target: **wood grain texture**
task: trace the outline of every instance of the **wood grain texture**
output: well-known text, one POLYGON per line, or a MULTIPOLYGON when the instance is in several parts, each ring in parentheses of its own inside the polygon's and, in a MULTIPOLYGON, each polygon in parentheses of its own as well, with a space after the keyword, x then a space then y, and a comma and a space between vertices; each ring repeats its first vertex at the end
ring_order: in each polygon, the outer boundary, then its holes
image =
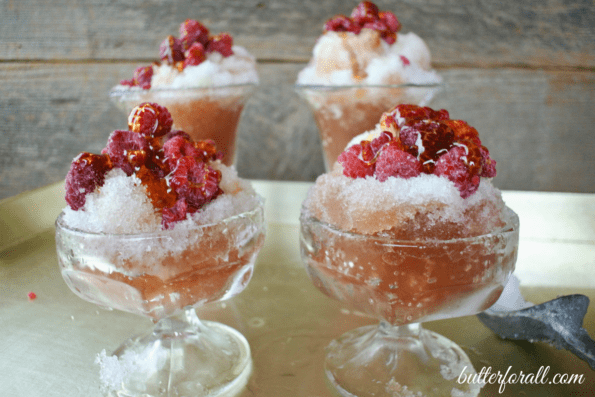
MULTIPOLYGON (((465 119, 478 128, 485 144, 499 163, 495 185, 504 189, 585 192, 595 192, 595 135, 592 130, 595 120, 592 104, 595 100, 595 72, 542 71, 511 69, 440 69, 446 84, 431 106, 448 109, 453 117, 465 119)), ((82 151, 100 152, 110 132, 126 125, 126 116, 108 101, 107 94, 113 83, 131 72, 135 65, 130 63, 90 63, 80 64, 28 63, 0 64, 0 79, 3 83, 0 99, 0 132, 4 138, 0 142, 0 199, 62 179, 67 172, 71 159, 82 151)), ((258 65, 262 82, 246 106, 240 125, 237 164, 240 175, 250 178, 288 180, 312 180, 323 171, 320 144, 315 124, 308 108, 294 92, 292 85, 303 64, 273 64, 258 65)))
MULTIPOLYGON (((148 60, 157 58, 159 43, 169 34, 177 35, 179 23, 189 17, 201 20, 214 32, 227 31, 233 34, 237 43, 246 47, 261 60, 306 61, 326 19, 336 14, 348 14, 357 2, 306 0, 247 0, 243 1, 223 0, 129 0, 0 0, 0 52, 2 59, 15 60, 39 59, 48 60, 85 60, 89 59, 148 60)), ((396 13, 403 25, 403 32, 413 31, 425 40, 432 51, 434 62, 441 65, 476 65, 484 67, 498 65, 517 65, 595 68, 595 6, 592 0, 503 0, 498 2, 481 0, 423 0, 395 1, 377 0, 379 7, 396 13)))
MULTIPOLYGON (((319 137, 310 111, 292 89, 297 73, 308 59, 325 20, 336 14, 348 14, 358 1, 204 0, 200 1, 184 0, 0 0, 0 151, 0 199, 64 178, 72 158, 81 151, 100 152, 110 131, 125 126, 126 116, 108 102, 107 92, 118 80, 129 77, 136 66, 156 60, 159 43, 169 34, 177 34, 179 23, 188 17, 199 19, 214 32, 230 31, 236 43, 244 46, 258 57, 261 84, 247 105, 239 128, 238 169, 243 177, 284 180, 313 180, 323 169, 319 137)), ((454 117, 465 119, 477 127, 500 166, 496 184, 505 189, 595 192, 595 144, 593 103, 595 88, 595 6, 591 0, 552 0, 538 1, 432 0, 376 1, 380 8, 395 11, 407 31, 414 31, 426 40, 446 85, 432 106, 447 108, 454 117)))

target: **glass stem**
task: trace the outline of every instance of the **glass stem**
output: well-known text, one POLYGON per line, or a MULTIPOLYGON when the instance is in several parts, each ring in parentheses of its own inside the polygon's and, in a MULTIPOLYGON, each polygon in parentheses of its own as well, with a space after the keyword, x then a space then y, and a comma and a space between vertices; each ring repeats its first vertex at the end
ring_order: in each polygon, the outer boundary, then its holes
POLYGON ((203 323, 201 322, 196 313, 195 309, 190 307, 179 313, 159 320, 155 326, 154 332, 158 334, 169 335, 175 336, 182 332, 189 333, 187 332, 193 333, 200 332, 200 329, 204 327, 203 323))
POLYGON ((379 326, 380 332, 393 335, 395 337, 404 337, 419 338, 422 328, 421 323, 412 323, 404 325, 399 326, 395 326, 385 321, 380 321, 379 326))

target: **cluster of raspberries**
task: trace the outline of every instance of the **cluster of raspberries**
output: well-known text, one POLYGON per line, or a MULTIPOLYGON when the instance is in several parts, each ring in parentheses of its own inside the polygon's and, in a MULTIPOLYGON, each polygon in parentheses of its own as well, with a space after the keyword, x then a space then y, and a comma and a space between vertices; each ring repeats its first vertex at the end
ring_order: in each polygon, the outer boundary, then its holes
POLYGON ((399 105, 388 112, 384 113, 380 121, 380 126, 383 132, 371 141, 367 140, 351 146, 339 156, 338 161, 343 167, 343 175, 353 178, 362 178, 373 176, 382 182, 391 177, 411 178, 424 173, 445 177, 454 183, 460 192, 461 197, 466 198, 477 191, 481 177, 491 178, 496 176, 496 162, 490 157, 488 149, 481 144, 477 130, 461 120, 451 120, 447 110, 436 111, 428 107, 422 107, 415 105, 399 105))
POLYGON ((386 11, 381 12, 375 4, 369 1, 363 1, 356 6, 349 17, 342 15, 338 15, 327 21, 324 26, 324 31, 347 32, 352 32, 358 35, 363 28, 371 29, 379 32, 381 36, 388 44, 392 44, 396 41, 397 33, 401 28, 401 25, 397 18, 392 12, 386 11))
MULTIPOLYGON (((205 61, 208 53, 218 52, 225 57, 232 55, 233 38, 228 33, 223 33, 211 36, 207 27, 195 20, 187 19, 179 28, 180 37, 169 36, 161 43, 159 51, 161 60, 166 63, 175 67, 181 72, 185 67, 198 65, 205 61)), ((129 80, 122 80, 119 84, 129 86, 138 86, 143 89, 150 89, 153 72, 153 66, 141 66, 136 69, 133 74, 133 78, 129 80)))
POLYGON ((82 208, 86 201, 86 195, 103 185, 106 173, 113 168, 120 168, 129 176, 134 174, 141 180, 154 207, 162 212, 162 226, 167 229, 175 222, 186 219, 187 215, 195 212, 223 192, 220 188, 221 172, 210 167, 209 163, 222 158, 222 153, 217 151, 214 142, 209 140, 193 142, 185 132, 178 130, 172 130, 173 121, 170 113, 165 107, 152 103, 143 103, 134 108, 128 118, 128 130, 116 130, 110 136, 106 146, 99 155, 85 152, 75 158, 67 175, 65 186, 67 203, 74 211, 82 208))

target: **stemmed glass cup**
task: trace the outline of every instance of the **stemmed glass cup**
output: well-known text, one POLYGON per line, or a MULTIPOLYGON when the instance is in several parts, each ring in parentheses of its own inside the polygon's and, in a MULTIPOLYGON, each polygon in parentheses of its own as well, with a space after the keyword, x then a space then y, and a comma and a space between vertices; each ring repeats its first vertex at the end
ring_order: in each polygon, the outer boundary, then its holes
POLYGON ((400 85, 363 85, 341 86, 319 85, 295 85, 295 91, 308 103, 318 127, 323 150, 325 167, 327 172, 331 170, 334 163, 355 135, 372 130, 380 119, 382 114, 388 110, 387 104, 396 105, 403 103, 416 104, 422 106, 426 106, 441 88, 440 84, 419 85, 411 84, 404 84, 400 85))
POLYGON ((179 129, 189 134, 193 141, 210 139, 214 141, 218 150, 222 151, 224 155, 222 162, 226 165, 231 165, 235 163, 236 153, 236 140, 237 130, 242 112, 247 101, 255 89, 256 84, 242 84, 222 86, 186 88, 153 88, 149 90, 143 90, 139 88, 114 88, 109 95, 113 102, 128 115, 134 107, 143 102, 152 102, 166 107, 171 114, 174 121, 174 129, 179 129))
POLYGON ((367 235, 343 231, 315 218, 302 207, 300 237, 301 255, 307 271, 314 285, 328 296, 346 303, 355 309, 379 319, 379 325, 366 326, 347 332, 331 342, 326 349, 325 369, 329 382, 343 396, 356 397, 381 396, 477 396, 482 385, 471 383, 459 384, 458 379, 471 379, 475 371, 467 355, 457 344, 436 333, 422 328, 422 322, 475 314, 488 308, 497 300, 514 268, 518 251, 519 223, 518 216, 507 208, 504 215, 507 224, 487 234, 467 238, 399 240, 388 236, 367 235))
POLYGON ((250 280, 257 254, 264 241, 265 229, 262 203, 251 210, 211 224, 193 224, 183 227, 142 234, 109 234, 88 232, 70 227, 65 223, 63 214, 56 220, 56 240, 59 265, 64 281, 76 295, 99 306, 126 311, 152 319, 156 324, 150 332, 127 341, 114 352, 114 357, 103 357, 101 378, 108 391, 118 396, 230 396, 243 388, 251 374, 252 364, 249 344, 241 334, 228 326, 215 322, 199 320, 194 309, 205 304, 230 298, 241 292, 250 280))

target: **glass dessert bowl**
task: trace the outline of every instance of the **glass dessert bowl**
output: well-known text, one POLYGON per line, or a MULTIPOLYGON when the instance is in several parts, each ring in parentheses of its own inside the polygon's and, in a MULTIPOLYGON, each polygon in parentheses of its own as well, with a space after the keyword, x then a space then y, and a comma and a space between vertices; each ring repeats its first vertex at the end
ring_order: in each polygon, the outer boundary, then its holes
POLYGON ((451 396, 450 390, 458 389, 470 396, 477 395, 476 385, 458 385, 456 380, 462 372, 473 373, 473 366, 463 350, 451 341, 431 331, 422 329, 420 322, 475 314, 489 308, 499 297, 514 267, 517 255, 519 223, 517 215, 510 211, 507 225, 486 235, 446 240, 431 239, 410 241, 342 231, 311 216, 302 209, 300 236, 302 258, 313 284, 328 296, 347 303, 358 310, 380 319, 379 325, 363 327, 344 334, 327 346, 325 370, 332 384, 345 396, 418 396, 404 392, 451 396))
POLYGON ((256 257, 265 239, 263 201, 248 182, 238 177, 235 168, 221 163, 221 154, 211 141, 194 141, 183 131, 171 129, 173 121, 168 109, 155 103, 143 103, 132 109, 127 130, 113 131, 100 155, 84 152, 74 158, 65 180, 66 206, 56 221, 56 248, 61 273, 68 287, 81 298, 105 308, 116 309, 144 316, 157 323, 152 331, 127 341, 110 356, 102 353, 97 361, 101 367, 100 377, 105 391, 116 396, 204 396, 235 395, 246 383, 251 372, 252 362, 248 342, 240 333, 222 324, 199 320, 194 309, 208 303, 228 299, 240 293, 250 281, 256 257))
POLYGON ((109 95, 113 102, 122 110, 128 114, 138 103, 149 102, 157 103, 168 108, 174 120, 174 128, 185 131, 194 141, 210 139, 214 141, 218 149, 222 151, 224 155, 222 162, 227 165, 235 164, 236 148, 236 135, 242 112, 247 101, 255 89, 256 84, 241 84, 237 85, 210 87, 180 88, 167 88, 147 90, 114 88, 109 95))
POLYGON ((156 324, 153 330, 145 335, 129 340, 113 353, 120 359, 141 357, 146 363, 130 371, 118 387, 118 396, 153 396, 170 395, 163 392, 198 395, 228 395, 245 385, 251 372, 252 362, 248 342, 240 333, 222 324, 199 320, 194 308, 208 303, 231 298, 243 290, 251 278, 255 259, 264 239, 263 207, 259 206, 253 210, 223 220, 214 224, 196 225, 183 231, 167 230, 139 235, 91 233, 68 227, 60 216, 56 223, 56 240, 59 264, 63 278, 74 293, 85 300, 103 307, 121 310, 151 318, 156 324))
POLYGON ((305 100, 311 110, 318 128, 323 150, 324 160, 326 171, 330 171, 332 166, 351 140, 355 137, 354 131, 368 131, 374 129, 381 115, 387 110, 386 103, 412 103, 424 106, 428 104, 441 88, 440 84, 417 85, 411 84, 404 84, 400 85, 357 85, 349 86, 309 85, 296 85, 295 89, 299 96, 305 100))
POLYGON ((429 103, 442 81, 441 77, 432 69, 430 50, 422 39, 413 32, 401 33, 401 23, 391 11, 382 11, 371 1, 363 1, 354 8, 349 16, 337 15, 325 22, 323 32, 314 45, 312 57, 307 66, 299 72, 295 89, 309 104, 318 127, 323 148, 326 171, 330 171, 332 166, 340 154, 355 135, 373 129, 383 112, 387 110, 386 104, 396 105, 402 103, 425 105, 429 103))
POLYGON ((505 205, 500 192, 490 181, 496 174, 496 163, 482 144, 477 130, 462 120, 451 119, 448 111, 402 103, 384 113, 374 129, 358 135, 339 156, 331 172, 319 176, 303 203, 300 221, 301 256, 313 284, 324 293, 380 320, 379 325, 363 327, 346 333, 330 343, 326 350, 325 369, 329 381, 341 395, 362 397, 373 396, 410 397, 433 396, 477 396, 481 384, 458 384, 461 374, 467 379, 476 373, 470 360, 461 348, 447 338, 421 328, 422 322, 475 314, 488 308, 498 300, 515 265, 518 249, 519 217, 505 205))
POLYGON ((197 20, 187 19, 179 27, 179 36, 168 35, 159 47, 160 60, 147 66, 140 66, 134 72, 131 80, 123 80, 109 92, 111 99, 128 114, 135 105, 142 102, 152 102, 167 107, 175 120, 174 128, 183 130, 195 141, 210 139, 214 141, 219 149, 224 154, 223 163, 228 166, 235 162, 236 133, 241 114, 246 102, 259 80, 256 68, 256 59, 244 48, 235 44, 232 36, 227 33, 212 34, 207 27, 197 20))

